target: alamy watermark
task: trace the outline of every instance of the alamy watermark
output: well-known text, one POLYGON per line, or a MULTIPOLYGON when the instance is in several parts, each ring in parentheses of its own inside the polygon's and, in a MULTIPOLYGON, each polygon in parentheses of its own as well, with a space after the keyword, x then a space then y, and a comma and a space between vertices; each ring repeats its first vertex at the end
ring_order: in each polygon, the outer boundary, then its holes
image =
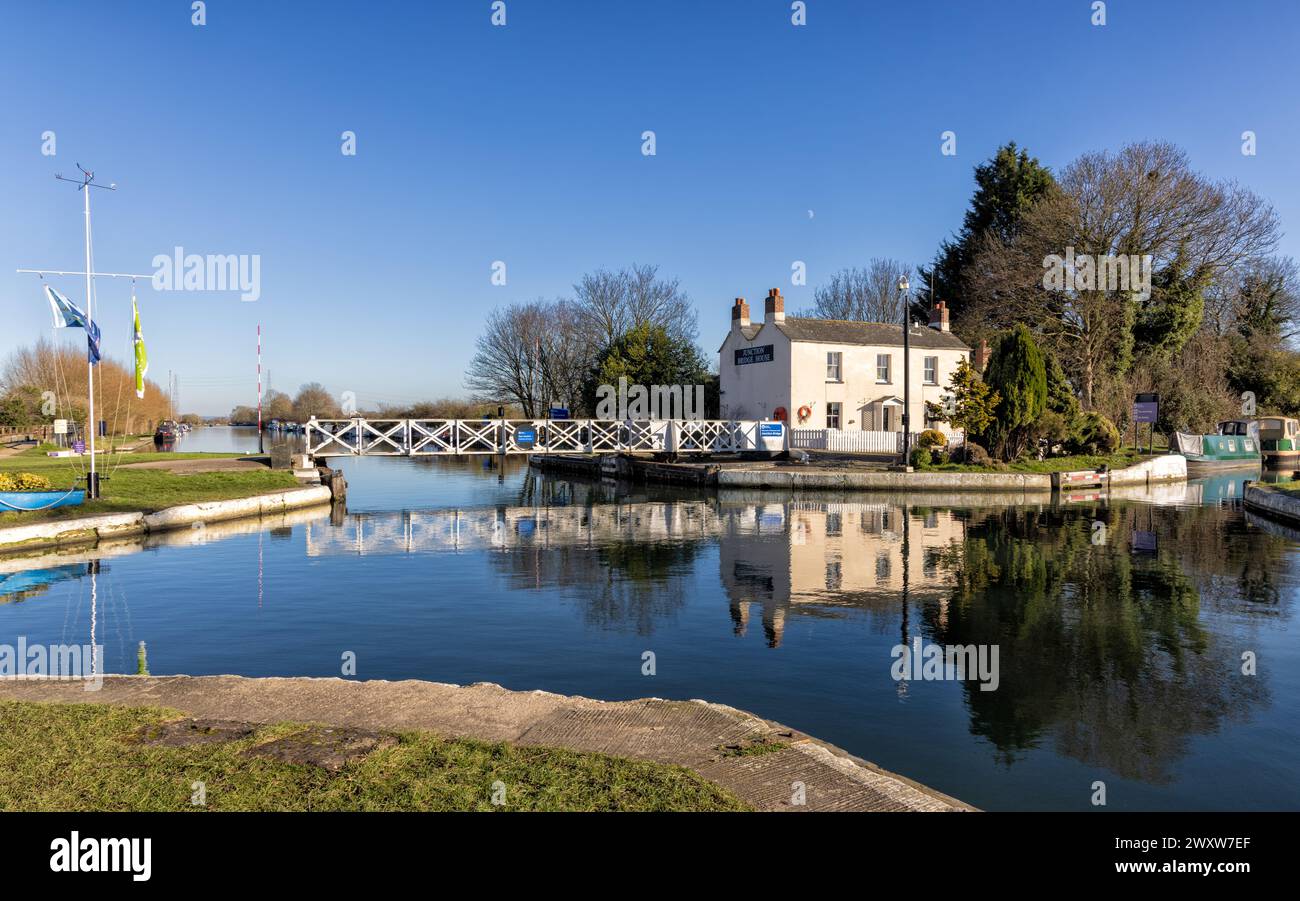
POLYGON ((891 674, 895 681, 978 681, 981 691, 996 691, 1000 682, 998 645, 948 645, 924 644, 918 636, 911 646, 900 644, 893 647, 891 654, 895 661, 891 667, 891 674))
POLYGON ((25 636, 19 636, 16 646, 0 643, 0 679, 42 678, 73 681, 85 680, 85 691, 98 691, 103 685, 102 661, 104 657, 103 645, 59 645, 29 644, 25 636))
POLYGON ((703 385, 629 385, 626 377, 621 377, 617 385, 603 384, 598 387, 595 418, 601 420, 667 420, 703 420, 705 406, 703 385))
POLYGON ((1145 301, 1151 296, 1152 254, 1120 254, 1076 254, 1075 249, 1069 245, 1064 255, 1050 254, 1043 258, 1043 288, 1053 291, 1121 291, 1133 293, 1139 301, 1145 301))
POLYGON ((153 288, 158 291, 239 291, 241 301, 256 302, 261 297, 260 254, 185 254, 183 247, 176 246, 172 255, 160 254, 153 257, 153 288))

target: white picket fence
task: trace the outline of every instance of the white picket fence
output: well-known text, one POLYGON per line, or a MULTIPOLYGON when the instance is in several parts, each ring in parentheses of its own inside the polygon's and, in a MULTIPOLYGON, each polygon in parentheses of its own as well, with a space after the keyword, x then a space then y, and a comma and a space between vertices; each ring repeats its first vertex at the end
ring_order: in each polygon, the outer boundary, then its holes
POLYGON ((903 445, 903 432, 888 431, 819 429, 791 429, 790 434, 790 443, 792 448, 825 450, 829 451, 892 454, 901 453, 903 445))
MULTIPOLYGON (((817 429, 790 429, 790 447, 798 449, 813 449, 830 451, 884 454, 900 454, 903 449, 903 432, 891 431, 817 429)), ((948 438, 949 447, 956 447, 963 443, 964 437, 960 430, 945 432, 948 438)), ((912 439, 915 444, 918 433, 913 433, 912 439)))

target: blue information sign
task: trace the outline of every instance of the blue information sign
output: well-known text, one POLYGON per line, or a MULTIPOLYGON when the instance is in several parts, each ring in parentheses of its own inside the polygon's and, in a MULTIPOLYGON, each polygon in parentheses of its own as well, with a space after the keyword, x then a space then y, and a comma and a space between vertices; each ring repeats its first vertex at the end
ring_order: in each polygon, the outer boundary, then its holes
POLYGON ((1133 405, 1133 422, 1138 423, 1155 423, 1158 418, 1158 402, 1138 402, 1133 405))
POLYGON ((515 443, 521 446, 530 446, 536 442, 536 429, 518 429, 515 435, 515 443))
POLYGON ((760 438, 780 438, 783 434, 783 427, 781 423, 760 423, 760 438))

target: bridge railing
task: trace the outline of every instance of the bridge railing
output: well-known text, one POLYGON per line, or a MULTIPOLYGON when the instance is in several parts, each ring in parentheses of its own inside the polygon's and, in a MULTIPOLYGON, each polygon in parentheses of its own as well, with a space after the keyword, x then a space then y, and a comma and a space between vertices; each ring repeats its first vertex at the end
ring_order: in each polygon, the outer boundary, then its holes
POLYGON ((361 455, 420 456, 483 454, 666 452, 704 454, 762 450, 783 451, 788 433, 782 423, 745 420, 465 420, 443 419, 312 419, 305 424, 306 451, 317 456, 361 455))

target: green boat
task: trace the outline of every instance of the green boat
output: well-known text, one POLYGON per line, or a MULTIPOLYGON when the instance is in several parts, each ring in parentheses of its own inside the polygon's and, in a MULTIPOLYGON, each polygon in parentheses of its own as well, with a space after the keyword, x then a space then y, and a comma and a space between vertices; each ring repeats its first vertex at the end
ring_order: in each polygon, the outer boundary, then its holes
POLYGON ((1256 419, 1257 432, 1265 466, 1276 468, 1296 468, 1300 463, 1300 424, 1293 418, 1273 416, 1256 419))
POLYGON ((1174 433, 1174 450, 1186 457, 1189 474, 1201 474, 1216 470, 1258 468, 1261 464, 1260 444, 1254 422, 1247 420, 1233 420, 1219 423, 1218 434, 1198 435, 1179 432, 1174 433))

